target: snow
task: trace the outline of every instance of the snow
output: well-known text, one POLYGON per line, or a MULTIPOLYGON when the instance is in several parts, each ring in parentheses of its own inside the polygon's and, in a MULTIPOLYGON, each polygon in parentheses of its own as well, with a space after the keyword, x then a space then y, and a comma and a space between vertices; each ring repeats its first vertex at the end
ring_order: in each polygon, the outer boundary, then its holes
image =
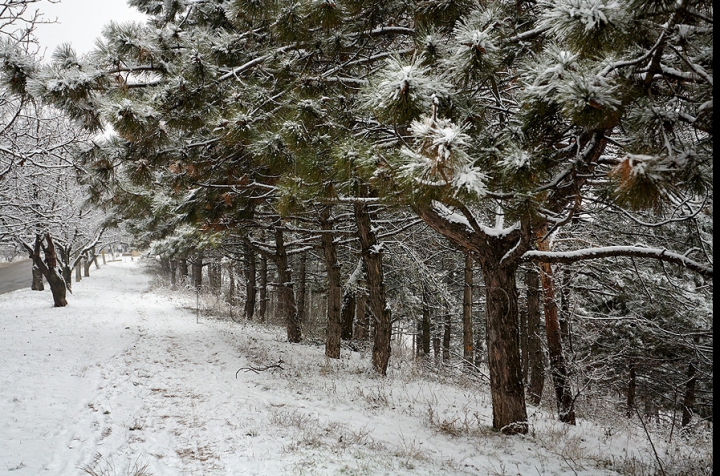
POLYGON ((369 355, 343 349, 342 360, 326 360, 321 344, 286 344, 283 329, 272 326, 195 316, 195 296, 158 286, 139 261, 112 261, 74 285, 69 307, 52 309, 49 293, 24 290, 0 295, 0 458, 0 472, 16 475, 79 475, 86 469, 114 468, 109 474, 128 474, 128 468, 145 466, 152 475, 274 475, 293 474, 438 475, 534 474, 551 475, 616 475, 607 468, 626 457, 652 464, 652 456, 637 428, 618 426, 609 429, 583 420, 574 428, 557 422, 542 408, 529 407, 531 433, 525 436, 503 436, 491 431, 490 395, 486 383, 439 373, 434 367, 417 364, 397 346, 386 379, 372 373, 369 355), (252 371, 277 364, 282 368, 252 371))

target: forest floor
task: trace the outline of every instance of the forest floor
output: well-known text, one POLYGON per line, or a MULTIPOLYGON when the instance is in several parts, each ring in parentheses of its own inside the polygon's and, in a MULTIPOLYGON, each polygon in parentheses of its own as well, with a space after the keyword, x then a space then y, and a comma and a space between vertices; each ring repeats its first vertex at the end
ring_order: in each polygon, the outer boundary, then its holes
MULTIPOLYGON (((414 361, 408 351, 395 347, 388 377, 380 378, 371 371, 369 354, 343 349, 342 359, 329 361, 318 343, 288 344, 280 327, 195 315, 195 295, 156 286, 142 261, 110 262, 76 284, 66 308, 52 308, 50 292, 15 291, 0 296, 0 475, 135 475, 563 475, 653 474, 658 470, 656 457, 641 426, 621 418, 581 419, 575 428, 554 421, 550 407, 529 407, 531 432, 523 436, 503 436, 492 431, 488 383, 414 361)), ((694 474, 704 467, 712 474, 712 430, 698 430, 690 438, 677 436, 667 445, 667 432, 650 433, 666 474, 683 474, 683 464, 694 474)))

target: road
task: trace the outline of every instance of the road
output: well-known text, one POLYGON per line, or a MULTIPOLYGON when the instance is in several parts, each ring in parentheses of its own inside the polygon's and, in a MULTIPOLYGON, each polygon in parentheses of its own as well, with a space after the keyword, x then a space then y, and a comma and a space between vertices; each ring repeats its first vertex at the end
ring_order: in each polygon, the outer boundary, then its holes
POLYGON ((6 293, 20 289, 31 287, 32 276, 31 272, 32 266, 32 260, 28 259, 22 261, 0 264, 0 294, 6 293))

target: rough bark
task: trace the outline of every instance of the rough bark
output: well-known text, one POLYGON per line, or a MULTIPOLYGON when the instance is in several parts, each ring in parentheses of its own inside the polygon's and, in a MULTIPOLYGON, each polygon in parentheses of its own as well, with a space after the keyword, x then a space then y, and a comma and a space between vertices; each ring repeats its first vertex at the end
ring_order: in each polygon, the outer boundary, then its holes
POLYGON ((327 327, 326 334, 325 355, 330 358, 340 358, 341 344, 341 283, 340 264, 337 257, 337 247, 332 233, 333 225, 330 219, 331 215, 331 207, 327 206, 322 209, 319 215, 321 228, 324 232, 321 237, 321 241, 328 280, 327 317, 327 327))
POLYGON ((355 202, 354 207, 357 228, 357 232, 361 247, 361 253, 366 272, 369 298, 369 305, 374 321, 374 338, 372 356, 372 363, 375 371, 382 375, 386 375, 390 357, 391 349, 392 317, 391 312, 386 300, 382 258, 382 246, 378 243, 372 224, 368 205, 364 202, 355 202))
POLYGON ((297 343, 301 341, 301 329, 297 317, 297 308, 294 293, 292 277, 292 270, 288 264, 288 259, 284 241, 284 232, 279 224, 275 226, 275 233, 276 249, 274 257, 278 275, 278 303, 280 308, 280 312, 283 317, 286 324, 288 342, 297 343))
POLYGON ((504 433, 528 433, 527 416, 519 350, 517 291, 515 277, 515 269, 500 266, 494 267, 484 265, 482 269, 486 288, 486 316, 487 326, 486 341, 493 407, 493 427, 504 433))
POLYGON ((486 342, 493 409, 493 427, 505 433, 527 433, 528 429, 524 387, 522 377, 519 344, 517 292, 515 274, 522 256, 530 247, 531 237, 529 216, 524 217, 519 226, 497 234, 487 233, 476 223, 470 211, 462 207, 458 209, 467 222, 448 218, 431 205, 418 205, 415 209, 423 220, 433 229, 447 238, 456 246, 465 251, 470 251, 482 269, 486 287, 486 342))
POLYGON ((526 274, 527 298, 528 346, 529 374, 529 380, 527 392, 530 402, 536 406, 540 404, 545 381, 545 360, 541 342, 541 335, 543 335, 542 324, 540 317, 540 303, 539 276, 535 265, 531 264, 526 274))
POLYGON ((356 294, 356 310, 355 314, 356 316, 354 334, 356 340, 366 340, 369 335, 369 322, 366 311, 367 307, 367 297, 360 285, 358 291, 356 294))
POLYGON ((545 317, 546 334, 552 379, 555 392, 560 422, 575 424, 574 400, 571 391, 568 371, 563 351, 561 332, 555 293, 552 268, 549 263, 540 263, 541 281, 543 292, 543 305, 545 317))
POLYGON ((463 358, 465 362, 471 366, 474 364, 474 347, 472 310, 473 306, 473 260, 470 253, 465 253, 463 301, 463 314, 462 318, 463 334, 463 358))

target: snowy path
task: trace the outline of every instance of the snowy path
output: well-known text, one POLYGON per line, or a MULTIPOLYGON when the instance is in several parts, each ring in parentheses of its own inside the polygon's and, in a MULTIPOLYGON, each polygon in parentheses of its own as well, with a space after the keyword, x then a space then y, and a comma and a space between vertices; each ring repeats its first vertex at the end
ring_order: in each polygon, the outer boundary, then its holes
POLYGON ((610 451, 627 451, 628 439, 611 441, 588 436, 598 429, 580 426, 570 429, 535 412, 537 436, 507 438, 489 432, 489 396, 482 385, 453 385, 421 370, 396 356, 388 378, 378 378, 370 369, 368 355, 344 352, 341 360, 327 361, 320 346, 287 344, 282 329, 202 318, 198 324, 188 296, 166 290, 149 291, 151 279, 137 262, 112 262, 75 285, 67 308, 51 309, 49 292, 16 291, 0 297, 0 474, 76 476, 91 468, 101 474, 126 475, 135 464, 155 476, 198 475, 474 475, 503 474, 580 475, 617 474, 604 469, 610 451), (238 372, 239 368, 277 363, 282 358, 282 371, 238 372))

